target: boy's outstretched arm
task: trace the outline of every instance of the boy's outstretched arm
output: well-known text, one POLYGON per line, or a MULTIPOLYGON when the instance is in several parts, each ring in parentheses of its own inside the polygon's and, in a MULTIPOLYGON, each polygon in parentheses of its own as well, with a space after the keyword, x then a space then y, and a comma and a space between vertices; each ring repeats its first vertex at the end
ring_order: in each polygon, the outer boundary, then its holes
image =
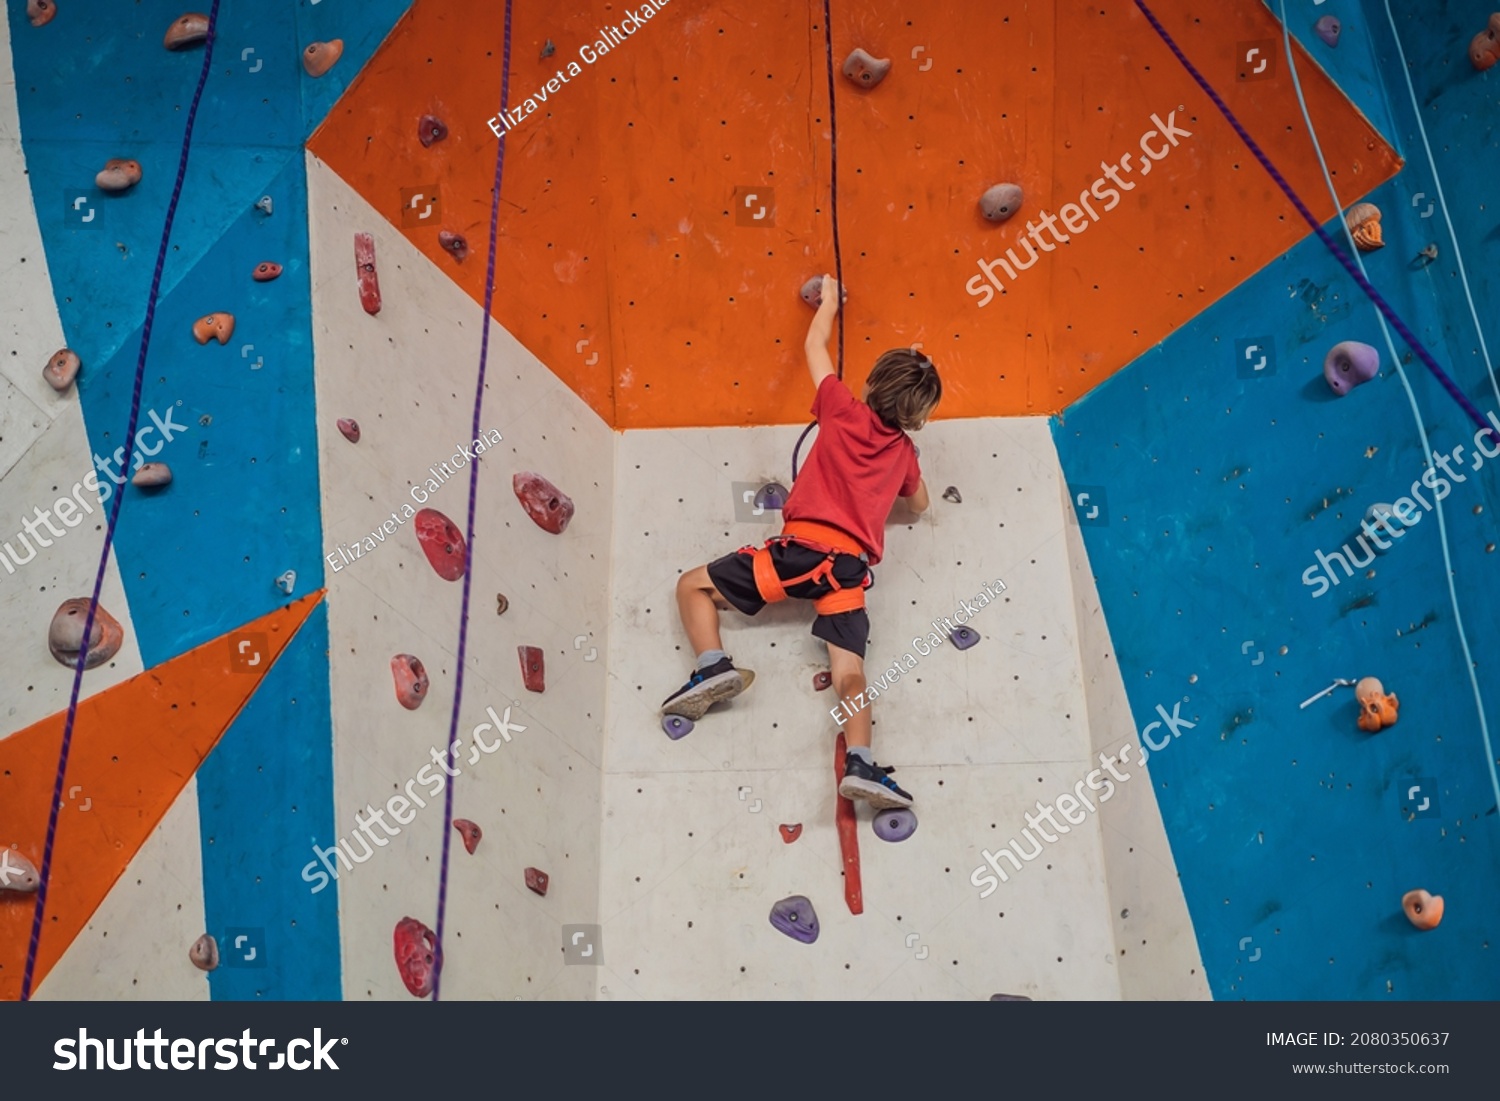
POLYGON ((824 275, 821 291, 821 302, 810 325, 805 341, 804 350, 815 391, 826 377, 837 373, 828 351, 827 346, 832 336, 833 318, 839 307, 841 291, 833 277, 824 275))
POLYGON ((926 511, 930 503, 928 492, 925 483, 925 479, 919 479, 919 484, 914 493, 906 497, 898 497, 894 503, 888 522, 899 522, 919 516, 926 511))

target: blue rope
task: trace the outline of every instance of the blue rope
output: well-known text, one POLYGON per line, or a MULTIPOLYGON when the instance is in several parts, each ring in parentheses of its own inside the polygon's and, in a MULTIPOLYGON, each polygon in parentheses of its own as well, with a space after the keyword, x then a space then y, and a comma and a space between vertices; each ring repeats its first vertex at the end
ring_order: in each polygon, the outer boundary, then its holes
MULTIPOLYGON (((479 439, 492 315, 499 229, 498 224, 506 142, 503 135, 499 140, 494 174, 481 346, 475 393, 471 438, 479 439)), ((478 462, 477 458, 470 466, 469 493, 466 534, 468 558, 464 575, 454 699, 445 756, 452 763, 452 749, 457 737, 463 694, 472 574, 475 560, 475 522, 477 499, 478 462)), ((443 949, 451 849, 455 775, 450 775, 446 792, 434 963, 432 1001, 440 1001, 440 988, 444 959, 443 949)), ((502 70, 501 115, 507 114, 512 35, 512 0, 506 0, 505 10, 502 70)))
MULTIPOLYGON (((58 821, 85 667, 103 583, 125 493, 122 486, 114 495, 84 629, 65 723, 40 872, 40 880, 21 988, 21 1001, 30 1001, 43 926, 58 821)), ((129 421, 125 439, 128 443, 135 438, 141 402, 144 372, 167 251, 188 163, 196 114, 211 68, 220 0, 213 0, 209 16, 203 63, 186 122, 176 178, 168 206, 148 299, 134 379, 129 421)))

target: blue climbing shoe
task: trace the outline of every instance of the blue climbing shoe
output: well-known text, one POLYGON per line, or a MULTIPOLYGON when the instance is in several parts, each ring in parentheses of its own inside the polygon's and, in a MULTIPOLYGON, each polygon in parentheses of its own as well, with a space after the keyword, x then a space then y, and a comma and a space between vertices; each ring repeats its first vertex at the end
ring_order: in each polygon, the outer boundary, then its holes
POLYGON ((839 788, 839 794, 844 798, 865 800, 875 809, 907 808, 913 805, 913 797, 888 777, 895 769, 874 764, 868 764, 851 752, 845 757, 845 774, 839 788))
POLYGON ((737 669, 727 657, 704 669, 695 671, 684 686, 664 701, 660 712, 663 716, 674 715, 693 720, 700 719, 711 706, 739 695, 753 682, 755 674, 748 670, 737 669))

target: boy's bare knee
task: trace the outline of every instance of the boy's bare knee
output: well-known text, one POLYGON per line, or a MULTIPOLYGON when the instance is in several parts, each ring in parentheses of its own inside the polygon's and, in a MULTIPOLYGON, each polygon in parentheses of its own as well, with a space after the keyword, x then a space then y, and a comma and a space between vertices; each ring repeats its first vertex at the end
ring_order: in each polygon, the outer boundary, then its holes
POLYGON ((865 691, 867 684, 862 671, 847 671, 835 678, 835 688, 841 697, 854 697, 865 691))

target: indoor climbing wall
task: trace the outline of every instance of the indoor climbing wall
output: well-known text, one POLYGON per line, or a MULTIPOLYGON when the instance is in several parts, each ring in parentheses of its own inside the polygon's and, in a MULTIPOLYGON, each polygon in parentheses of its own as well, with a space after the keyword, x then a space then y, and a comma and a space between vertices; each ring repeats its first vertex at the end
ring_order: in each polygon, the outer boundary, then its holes
POLYGON ((122 13, 98 0, 13 0, 0 51, 0 224, 9 315, 0 380, 0 627, 14 657, 0 709, 0 996, 54 998, 408 999, 432 994, 434 931, 442 929, 445 998, 1483 998, 1497 993, 1487 953, 1495 904, 1494 704, 1478 636, 1493 621, 1494 473, 1480 462, 1436 501, 1425 457, 1476 446, 1474 423, 1317 238, 1244 140, 1247 135, 1342 246, 1346 210, 1370 278, 1478 410, 1497 418, 1492 144, 1480 124, 1497 102, 1476 0, 1290 0, 1265 3, 938 1, 911 13, 882 0, 818 3, 405 0, 265 6, 222 0, 209 17, 145 0, 122 13), (793 479, 792 453, 811 401, 799 287, 828 270, 849 287, 840 364, 856 394, 880 351, 911 345, 938 362, 946 396, 918 441, 933 508, 890 529, 871 601, 876 754, 917 797, 917 831, 895 838, 863 808, 840 830, 826 656, 802 607, 725 618, 726 647, 757 685, 673 738, 657 711, 693 663, 674 606, 681 572, 780 530, 757 491, 793 479), (1410 496, 1419 514, 1366 562, 1359 521, 1410 496), (99 630, 71 719, 72 673, 99 570, 99 630), (1441 927, 1422 915, 1403 916, 1403 895, 1420 888, 1447 899, 1441 927), (48 873, 43 937, 28 951, 38 894, 11 858, 48 873), (967 636, 931 643, 964 606, 978 606, 967 636), (1043 806, 1072 825, 1043 834, 1043 806))

